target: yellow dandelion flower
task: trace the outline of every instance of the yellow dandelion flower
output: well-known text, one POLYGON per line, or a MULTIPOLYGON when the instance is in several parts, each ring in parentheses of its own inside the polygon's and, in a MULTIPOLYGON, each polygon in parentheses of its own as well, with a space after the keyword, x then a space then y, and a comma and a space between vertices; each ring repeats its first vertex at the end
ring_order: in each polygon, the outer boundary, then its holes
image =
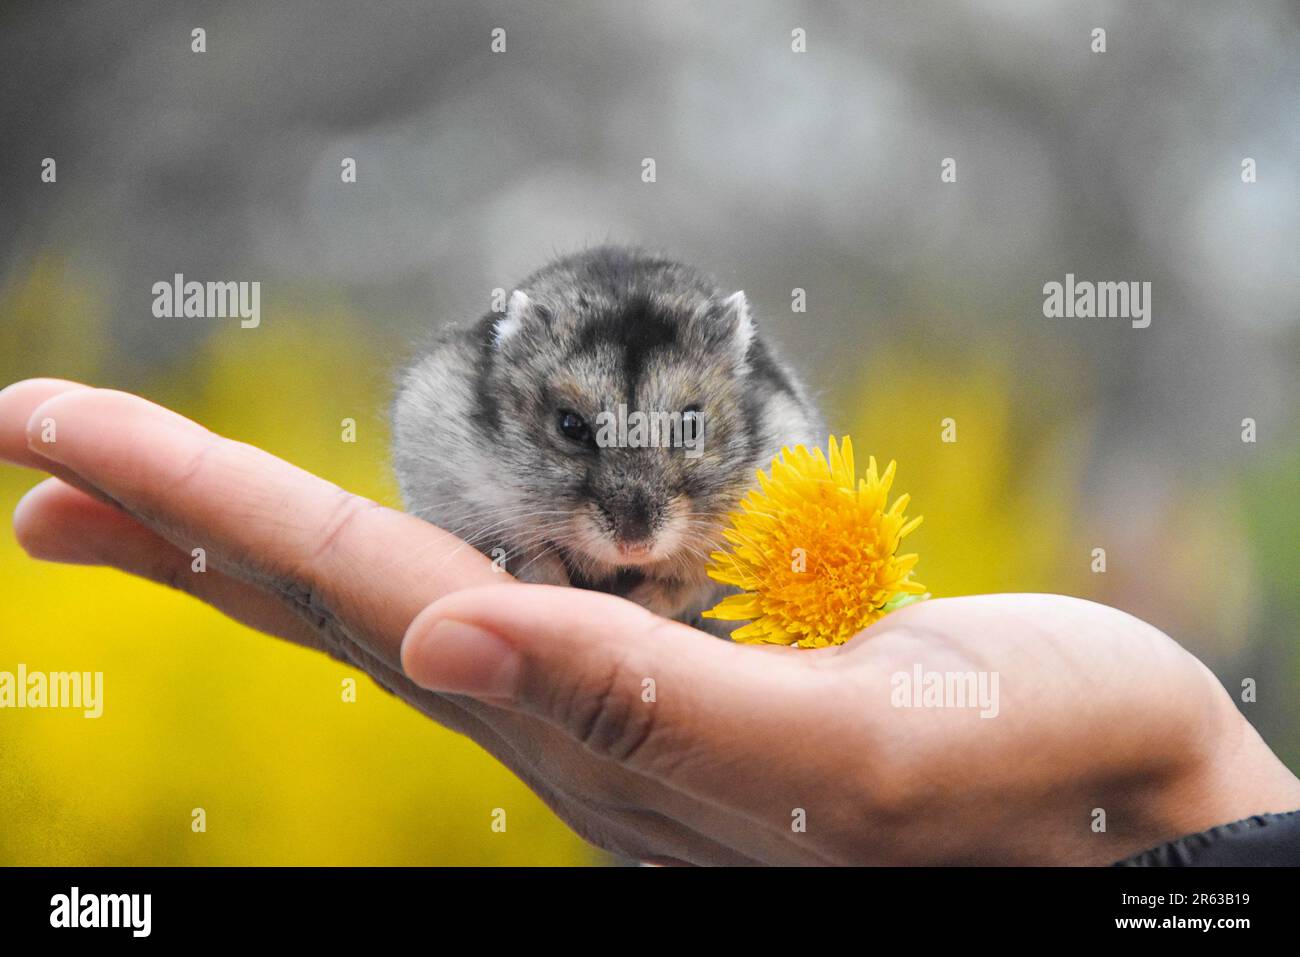
POLYGON ((870 456, 865 478, 856 477, 851 441, 846 435, 840 447, 833 436, 829 439, 829 458, 819 447, 812 454, 805 447, 787 448, 770 464, 771 476, 757 470, 758 485, 741 502, 741 511, 730 514, 731 527, 724 532, 728 550, 713 552, 707 570, 712 579, 741 588, 743 593, 727 597, 704 616, 721 620, 751 622, 731 633, 734 641, 815 648, 841 644, 890 611, 926 596, 925 586, 910 579, 918 554, 896 555, 901 540, 921 523, 921 516, 908 520, 903 516, 910 496, 901 494, 887 510, 886 502, 897 469, 894 461, 879 475, 875 458, 870 456))

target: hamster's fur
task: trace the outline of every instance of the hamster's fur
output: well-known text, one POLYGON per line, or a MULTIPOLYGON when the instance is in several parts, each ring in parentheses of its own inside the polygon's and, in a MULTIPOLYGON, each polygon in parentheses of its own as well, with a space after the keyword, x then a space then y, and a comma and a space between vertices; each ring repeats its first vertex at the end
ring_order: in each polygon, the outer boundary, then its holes
POLYGON ((525 581, 578 586, 620 594, 660 614, 723 635, 737 626, 698 617, 729 590, 705 576, 708 553, 720 546, 726 517, 783 446, 823 444, 825 432, 804 387, 758 335, 744 293, 729 293, 690 266, 634 249, 602 247, 559 259, 529 276, 513 291, 503 314, 490 313, 472 324, 450 328, 402 374, 393 410, 393 463, 407 510, 457 535, 525 581), (628 411, 694 413, 703 424, 698 458, 679 447, 616 447, 594 439, 599 414, 616 414, 621 404, 628 411))

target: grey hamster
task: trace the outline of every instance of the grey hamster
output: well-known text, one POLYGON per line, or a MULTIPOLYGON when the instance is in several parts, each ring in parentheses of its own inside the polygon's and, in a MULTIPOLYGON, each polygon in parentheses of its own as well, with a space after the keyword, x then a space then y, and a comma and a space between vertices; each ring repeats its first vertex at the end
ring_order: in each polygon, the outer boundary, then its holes
POLYGON ((704 563, 753 478, 785 445, 822 445, 826 433, 804 387, 758 334, 744 292, 727 292, 693 267, 635 249, 607 246, 559 258, 516 286, 504 310, 447 330, 401 374, 393 411, 393 463, 407 510, 461 537, 521 580, 594 589, 621 595, 657 613, 724 635, 736 626, 698 617, 730 590, 706 577, 704 563))

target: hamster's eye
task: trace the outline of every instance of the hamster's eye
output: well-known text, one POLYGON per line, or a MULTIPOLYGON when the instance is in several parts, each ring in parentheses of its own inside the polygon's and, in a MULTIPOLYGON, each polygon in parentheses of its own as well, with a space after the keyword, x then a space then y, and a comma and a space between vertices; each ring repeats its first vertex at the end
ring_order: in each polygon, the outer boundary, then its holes
POLYGON ((683 411, 682 415, 683 429, 689 428, 691 436, 699 436, 703 433, 704 420, 701 407, 695 403, 686 407, 683 411))
POLYGON ((591 431, 587 424, 582 417, 570 411, 560 411, 558 423, 560 432, 566 437, 576 442, 587 443, 591 438, 591 431))

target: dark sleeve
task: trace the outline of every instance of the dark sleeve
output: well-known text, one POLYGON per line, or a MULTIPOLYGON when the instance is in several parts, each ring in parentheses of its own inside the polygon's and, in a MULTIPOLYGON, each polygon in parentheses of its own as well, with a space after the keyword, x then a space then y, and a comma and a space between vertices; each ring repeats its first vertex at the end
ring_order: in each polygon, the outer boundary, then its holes
POLYGON ((1214 827, 1206 831, 1177 839, 1118 862, 1113 866, 1145 867, 1284 866, 1300 866, 1300 810, 1285 813, 1260 815, 1214 827))

